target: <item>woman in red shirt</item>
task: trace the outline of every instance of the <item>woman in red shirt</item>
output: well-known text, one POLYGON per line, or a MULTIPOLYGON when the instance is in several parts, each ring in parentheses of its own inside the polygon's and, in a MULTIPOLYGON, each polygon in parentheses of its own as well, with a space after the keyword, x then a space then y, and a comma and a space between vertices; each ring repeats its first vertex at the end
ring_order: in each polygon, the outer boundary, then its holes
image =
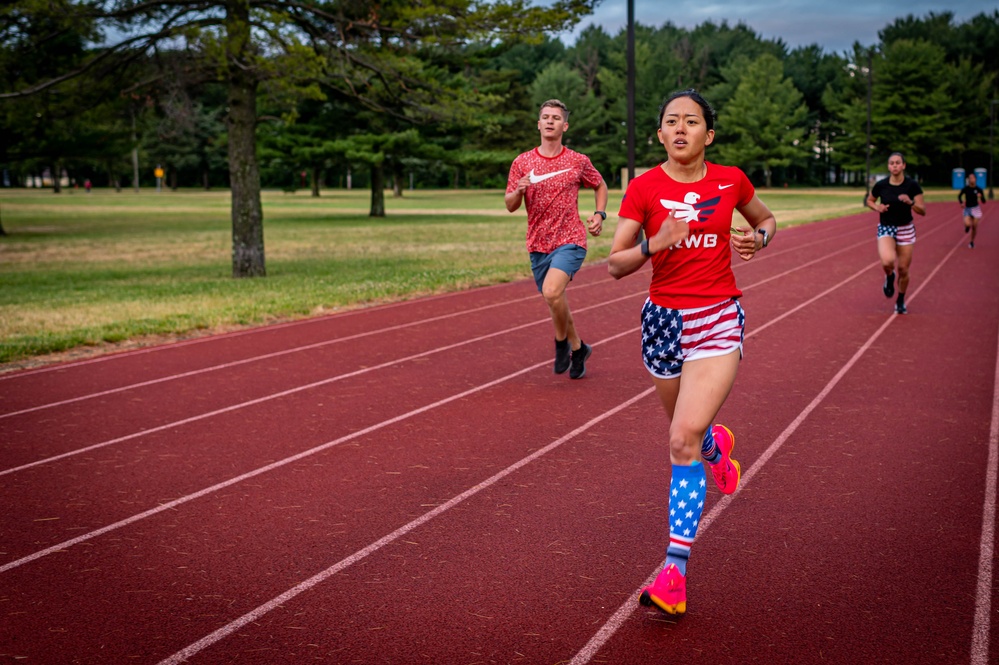
POLYGON ((705 149, 714 139, 715 112, 696 90, 684 90, 668 97, 660 110, 659 140, 666 149, 668 160, 630 182, 622 204, 609 260, 609 273, 617 279, 638 271, 650 258, 654 264, 649 297, 642 310, 643 358, 669 419, 669 444, 671 464, 669 542, 665 567, 652 586, 644 589, 639 600, 673 615, 686 612, 686 564, 704 504, 706 472, 701 463, 702 456, 722 493, 730 494, 737 489, 742 469, 731 456, 735 438, 729 428, 712 423, 733 386, 742 352, 744 317, 731 264, 730 246, 746 261, 769 244, 776 233, 776 220, 741 170, 705 161, 705 149), (749 222, 736 228, 732 224, 735 209, 749 222), (644 231, 646 240, 636 245, 639 231, 644 231))

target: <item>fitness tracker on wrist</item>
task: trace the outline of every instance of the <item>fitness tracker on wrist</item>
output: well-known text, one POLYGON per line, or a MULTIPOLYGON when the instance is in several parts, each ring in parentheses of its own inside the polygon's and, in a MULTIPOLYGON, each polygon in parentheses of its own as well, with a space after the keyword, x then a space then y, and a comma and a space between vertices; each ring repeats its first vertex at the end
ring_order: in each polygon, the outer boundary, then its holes
POLYGON ((761 235, 763 239, 762 242, 762 248, 767 247, 769 239, 769 235, 765 229, 759 228, 761 229, 757 229, 757 233, 761 235))
POLYGON ((599 215, 600 215, 603 221, 606 221, 607 216, 606 212, 601 210, 598 210, 594 212, 594 214, 599 215))
POLYGON ((641 243, 641 251, 643 255, 647 257, 652 255, 649 248, 649 241, 646 237, 641 243))

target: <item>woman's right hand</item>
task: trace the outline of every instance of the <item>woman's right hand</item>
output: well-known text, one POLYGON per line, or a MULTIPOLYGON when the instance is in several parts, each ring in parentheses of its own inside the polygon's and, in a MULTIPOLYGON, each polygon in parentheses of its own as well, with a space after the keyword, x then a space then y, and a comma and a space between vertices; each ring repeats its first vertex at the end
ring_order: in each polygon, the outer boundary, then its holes
POLYGON ((658 231, 653 235, 649 237, 649 246, 650 252, 654 253, 666 250, 687 238, 689 231, 689 226, 687 222, 676 218, 676 210, 671 210, 669 214, 663 221, 658 231))

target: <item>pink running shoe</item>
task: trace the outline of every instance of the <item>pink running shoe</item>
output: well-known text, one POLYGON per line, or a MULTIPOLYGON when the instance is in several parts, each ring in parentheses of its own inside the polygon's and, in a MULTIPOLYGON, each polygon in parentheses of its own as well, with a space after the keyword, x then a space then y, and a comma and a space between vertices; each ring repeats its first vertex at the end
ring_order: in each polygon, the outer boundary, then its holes
POLYGON ((654 605, 666 613, 673 615, 683 615, 686 610, 686 583, 685 576, 679 570, 675 564, 670 564, 660 572, 652 585, 643 589, 638 602, 645 606, 654 605))
POLYGON ((737 488, 741 478, 741 465, 731 457, 731 452, 734 447, 734 435, 728 428, 722 425, 713 425, 712 434, 716 444, 721 453, 721 459, 715 464, 708 464, 718 488, 724 494, 733 494, 737 488))

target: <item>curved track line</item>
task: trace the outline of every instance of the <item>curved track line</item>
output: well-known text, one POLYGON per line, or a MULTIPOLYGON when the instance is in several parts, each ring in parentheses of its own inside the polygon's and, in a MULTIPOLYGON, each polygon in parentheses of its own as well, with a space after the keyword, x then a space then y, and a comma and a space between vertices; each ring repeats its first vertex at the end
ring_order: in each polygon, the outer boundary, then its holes
MULTIPOLYGON (((4 572, 120 528, 227 487, 353 439, 484 389, 548 364, 547 360, 496 380, 352 433, 271 464, 230 479, 167 503, 34 553, 0 566, 0 573, 4 572)), ((270 399, 275 396, 269 396, 176 423, 166 425, 98 444, 82 449, 0 472, 0 476, 140 436, 169 428, 174 426, 270 399)), ((859 272, 839 283, 836 287, 810 299, 783 314, 780 318, 793 314, 831 291, 844 285, 857 276, 859 272)), ((639 330, 639 325, 623 332, 593 343, 595 346, 609 342, 639 330)), ((769 325, 769 323, 754 331, 747 334, 747 339, 769 325)), ((609 302, 614 302, 634 297, 630 295, 609 302)), ((287 394, 303 388, 296 388, 280 394, 287 394)), ((579 311, 597 307, 603 305, 593 305, 579 311)), ((482 338, 491 337, 502 333, 493 333, 482 338)), ((435 351, 428 351, 421 355, 428 355, 435 351)), ((320 383, 328 383, 335 379, 330 379, 320 383)), ((835 256, 836 252, 826 257, 835 256)))
MULTIPOLYGON (((475 486, 384 537, 247 613, 162 661, 158 665, 175 665, 184 661, 301 594, 390 543, 503 478, 556 448, 611 416, 653 394, 655 389, 651 387, 592 419, 556 441, 526 457, 483 482, 475 486)), ((733 497, 729 496, 723 498, 700 524, 702 532, 728 504, 733 497)), ((841 282, 829 292, 844 285, 871 268, 868 266, 841 282)), ((821 296, 817 296, 782 315, 787 316, 805 307, 821 296)), ((598 343, 605 342, 640 330, 639 326, 598 343)), ((749 473, 754 473, 766 460, 762 460, 753 466, 749 473)), ((820 402, 829 393, 825 390, 812 404, 820 402)), ((804 418, 800 416, 794 425, 795 429, 804 418)), ((650 584, 658 570, 645 583, 650 584)), ((633 610, 629 605, 625 617, 633 610)), ((753 336, 756 332, 747 334, 747 339, 753 336)), ((607 634, 608 639, 616 627, 607 634)))
POLYGON ((153 379, 59 401, 36 406, 8 413, 0 414, 1 419, 109 395, 133 389, 185 378, 251 363, 324 347, 343 342, 350 341, 385 332, 391 332, 460 316, 533 299, 532 296, 502 302, 420 320, 350 335, 343 337, 291 348, 176 374, 153 379))
MULTIPOLYGON (((741 490, 762 468, 827 396, 847 373, 895 320, 900 315, 892 313, 888 318, 855 353, 813 399, 770 445, 751 467, 742 477, 739 490, 734 494, 722 497, 698 526, 698 535, 702 535, 731 503, 741 490)), ((591 660, 632 614, 636 607, 635 599, 642 588, 652 584, 659 571, 665 566, 665 558, 657 567, 615 612, 582 649, 574 656, 568 665, 585 665, 591 660)), ((908 299, 913 301, 949 259, 964 243, 963 238, 960 243, 949 251, 908 299)))
MULTIPOLYGON (((92 445, 18 466, 0 470, 0 477, 125 441, 177 427, 242 408, 285 396, 365 373, 436 353, 449 350, 470 343, 544 323, 548 319, 544 319, 470 339, 451 345, 408 356, 301 386, 201 414, 92 445)), ((336 342, 341 340, 333 340, 245 360, 155 380, 91 395, 2 415, 0 419, 12 415, 82 400, 91 397, 113 393, 144 385, 149 385, 176 378, 195 375, 213 369, 238 365, 253 361, 257 359, 281 355, 306 348, 313 348, 336 342)), ((863 241, 843 248, 837 251, 742 288, 745 291, 829 259, 839 254, 851 250, 867 241, 863 241)), ((577 314, 628 299, 647 294, 644 288, 638 292, 577 309, 577 314)), ((341 339, 351 339, 365 336, 390 329, 383 329, 341 339)), ((409 327, 405 324, 396 328, 409 327)), ((829 294, 829 290, 821 295, 829 294)))
POLYGON ((979 570, 971 652, 971 665, 986 665, 989 661, 989 646, 993 568, 996 508, 997 472, 999 465, 999 349, 997 349, 997 359, 989 440, 989 447, 986 468, 986 481, 983 506, 982 529, 980 544, 979 570))
MULTIPOLYGON (((165 511, 238 483, 305 458, 312 455, 368 434, 484 390, 539 368, 550 366, 550 359, 526 367, 507 375, 367 427, 314 447, 265 466, 261 467, 137 514, 101 528, 47 548, 0 566, 0 574, 53 553, 63 551, 72 546, 165 511)), ((613 341, 634 331, 629 330, 592 343, 596 346, 613 341)))
POLYGON ((225 638, 241 628, 324 581, 443 513, 456 506, 518 470, 559 447, 594 426, 653 393, 655 388, 649 388, 634 397, 599 415, 555 441, 516 462, 477 485, 472 487, 373 543, 301 583, 160 662, 160 665, 177 665, 206 648, 225 638))
MULTIPOLYGON (((317 317, 305 318, 281 323, 267 324, 230 332, 208 335, 194 339, 183 340, 120 352, 113 352, 97 357, 0 374, 0 381, 36 375, 43 373, 140 355, 203 343, 304 325, 323 323, 328 319, 340 318, 389 309, 467 294, 470 290, 461 290, 452 292, 421 297, 369 307, 361 307, 343 312, 339 312, 317 317)), ((510 285, 509 281, 475 288, 477 290, 493 289, 510 285)), ((598 280, 592 283, 577 287, 587 288, 604 283, 610 280, 598 280)))
MULTIPOLYGON (((150 380, 28 408, 13 412, 0 414, 0 419, 55 407, 169 381, 267 359, 379 333, 393 331, 427 323, 535 299, 536 295, 532 295, 503 302, 430 318, 328 341, 293 348, 150 380)), ((142 353, 172 349, 187 345, 254 333, 266 332, 307 323, 320 323, 321 319, 313 318, 228 333, 114 354, 91 359, 39 368, 23 372, 0 375, 0 381, 15 378, 102 361, 125 358, 142 353)), ((827 242, 827 237, 817 240, 757 258, 757 263, 772 257, 777 257, 789 252, 827 242)), ((445 294, 386 305, 381 309, 458 295, 468 291, 445 294)), ((611 280, 607 278, 576 286, 575 291, 604 284, 611 280)), ((328 318, 353 315, 366 310, 353 310, 348 312, 332 315, 328 318)), ((504 284, 495 284, 485 288, 496 288, 504 284)), ((590 265, 606 263, 605 259, 590 265)), ((746 263, 738 263, 733 267, 738 268, 746 263)), ((852 235, 860 231, 847 232, 852 235)))
MULTIPOLYGON (((17 472, 143 436, 163 431, 293 394, 364 374, 373 371, 397 365, 404 362, 436 354, 550 321, 546 318, 523 324, 422 352, 391 360, 375 365, 257 398, 204 413, 81 448, 0 471, 0 477, 17 472)), ((624 296, 579 309, 580 312, 633 298, 637 294, 629 294, 624 296)))
MULTIPOLYGON (((271 464, 222 482, 99 529, 47 548, 0 566, 0 574, 47 555, 86 541, 176 506, 285 465, 326 449, 461 398, 548 364, 546 360, 472 389, 376 424, 271 464)), ((0 476, 62 458, 175 426, 181 423, 175 423, 137 433, 68 453, 0 472, 0 476)), ((831 289, 808 300, 782 314, 780 318, 793 314, 834 290, 841 287, 869 268, 865 266, 863 270, 847 278, 831 289)), ((192 422, 216 413, 220 413, 267 400, 274 396, 270 396, 189 419, 181 422, 192 422)), ((594 343, 595 347, 640 330, 640 325, 594 343)), ((771 324, 768 323, 747 334, 748 339, 771 324)), ((302 388, 296 388, 284 393, 292 393, 302 388)), ((493 333, 483 337, 490 337, 501 333, 493 333)), ((629 295, 618 300, 633 297, 629 295)), ((431 351, 422 355, 430 355, 431 351)), ((332 379, 321 383, 329 383, 332 379)))

